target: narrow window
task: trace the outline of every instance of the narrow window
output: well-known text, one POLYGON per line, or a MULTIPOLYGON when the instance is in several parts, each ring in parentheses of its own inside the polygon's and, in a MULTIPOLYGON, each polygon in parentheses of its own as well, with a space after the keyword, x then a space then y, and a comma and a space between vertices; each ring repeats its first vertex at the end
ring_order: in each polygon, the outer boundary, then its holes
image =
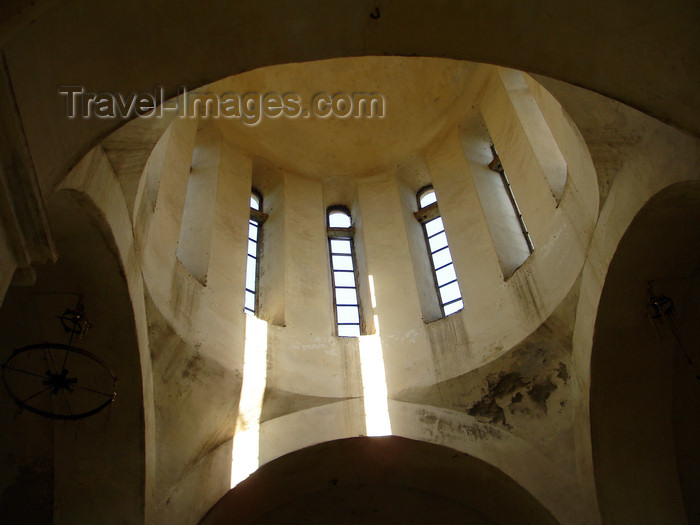
POLYGON ((503 168, 499 157, 495 149, 495 147, 492 143, 491 148, 493 159, 488 168, 500 174, 504 187, 519 223, 520 228, 527 244, 530 253, 534 252, 534 245, 524 221, 522 214, 516 201, 510 184, 506 174, 503 168))
POLYGON ((358 300, 355 256, 353 240, 354 234, 351 215, 347 208, 341 207, 330 207, 327 214, 327 227, 334 301, 337 329, 337 335, 341 337, 358 337, 361 333, 360 308, 358 300))
POLYGON ((449 248, 446 234, 438 206, 436 194, 432 186, 426 186, 417 193, 418 209, 415 216, 422 225, 430 258, 433 275, 443 316, 449 315, 462 309, 464 305, 454 266, 449 248))
POLYGON ((251 193, 250 202, 250 214, 248 234, 246 276, 244 307, 244 311, 250 315, 256 315, 258 311, 257 289, 259 273, 260 243, 262 225, 267 217, 262 211, 262 196, 257 190, 253 189, 251 193))

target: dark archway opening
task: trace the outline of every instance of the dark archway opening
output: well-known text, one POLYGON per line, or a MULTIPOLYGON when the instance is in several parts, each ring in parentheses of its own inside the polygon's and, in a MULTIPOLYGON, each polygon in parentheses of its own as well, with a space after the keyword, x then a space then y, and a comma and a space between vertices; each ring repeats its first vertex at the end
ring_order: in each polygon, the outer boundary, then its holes
MULTIPOLYGON (((18 407, 4 387, 0 387, 0 425, 3 429, 0 439, 4 453, 0 471, 0 494, 1 522, 9 524, 44 523, 138 523, 144 520, 144 421, 139 354, 130 297, 109 229, 97 210, 85 196, 73 191, 59 191, 49 199, 47 207, 59 256, 55 264, 38 267, 34 286, 10 287, 0 310, 1 358, 3 363, 15 348, 45 341, 67 343, 67 335, 56 317, 81 302, 91 327, 81 339, 74 338, 73 344, 99 356, 118 377, 117 395, 113 403, 94 415, 73 421, 50 419, 18 407)), ((65 399, 59 389, 58 395, 42 394, 35 399, 48 413, 65 411, 65 399)), ((85 365, 70 354, 65 365, 71 377, 77 376, 79 385, 90 385, 85 365)), ((36 365, 50 367, 49 356, 44 355, 45 363, 36 365)), ((52 356, 60 360, 63 355, 58 351, 52 356)))
POLYGON ((482 524, 557 523, 550 513, 531 495, 498 469, 478 459, 443 446, 392 436, 350 438, 323 443, 288 454, 265 465, 223 497, 202 520, 202 525, 261 523, 334 523, 339 524, 378 523, 467 523, 482 524))
POLYGON ((673 185, 653 197, 637 215, 622 239, 609 269, 597 315, 591 363, 591 426, 594 466, 599 503, 604 523, 664 523, 699 522, 700 504, 697 498, 700 488, 700 455, 696 446, 700 438, 700 382, 697 378, 700 342, 700 215, 700 183, 693 182, 673 185), (678 338, 674 336, 668 324, 652 318, 654 310, 650 306, 650 293, 672 299, 678 338), (693 362, 689 364, 686 352, 693 362))

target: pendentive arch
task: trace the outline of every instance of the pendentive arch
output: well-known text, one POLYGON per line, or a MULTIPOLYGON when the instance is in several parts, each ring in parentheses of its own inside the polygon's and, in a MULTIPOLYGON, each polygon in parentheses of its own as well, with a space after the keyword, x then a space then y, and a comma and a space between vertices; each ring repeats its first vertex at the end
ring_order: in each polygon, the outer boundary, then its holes
POLYGON ((700 516, 700 507, 695 496, 700 488, 700 459, 695 446, 700 436, 700 387, 697 349, 700 336, 697 325, 700 306, 700 181, 670 185, 653 196, 636 215, 620 242, 608 270, 597 313, 591 358, 590 416, 593 463, 598 502, 604 524, 631 520, 660 523, 695 522, 700 516), (654 318, 655 310, 650 305, 652 295, 673 300, 671 315, 654 318))
POLYGON ((466 522, 479 524, 522 523, 555 524, 556 520, 534 497, 498 469, 471 456, 440 445, 394 436, 381 437, 359 437, 329 441, 290 453, 263 466, 222 498, 201 521, 201 525, 232 523, 241 524, 262 522, 277 523, 292 522, 303 514, 308 522, 328 523, 399 522, 466 522))
POLYGON ((85 214, 89 215, 119 267, 119 272, 128 289, 140 370, 136 376, 141 382, 141 411, 143 422, 143 447, 141 451, 144 467, 144 522, 152 521, 156 463, 156 421, 152 363, 146 314, 145 287, 139 263, 133 254, 137 247, 129 216, 130 210, 122 195, 120 185, 115 176, 112 164, 102 147, 96 147, 68 174, 55 194, 68 194, 80 203, 85 214))
MULTIPOLYGON (((31 286, 10 288, 0 310, 0 331, 3 335, 2 361, 13 348, 44 341, 66 343, 66 335, 54 317, 82 303, 90 327, 84 337, 73 340, 72 344, 92 353, 102 360, 118 378, 115 402, 94 415, 75 421, 53 421, 27 411, 18 412, 3 387, 0 404, 5 448, 13 451, 13 460, 6 464, 4 476, 15 484, 3 491, 3 520, 8 523, 57 522, 68 516, 74 521, 90 520, 99 515, 110 523, 147 521, 147 469, 144 397, 138 338, 131 296, 111 230, 100 210, 86 194, 70 189, 55 192, 46 204, 59 257, 56 263, 36 267, 37 282, 31 286), (19 468, 14 476, 6 469, 19 468), (33 471, 32 476, 21 475, 26 470, 33 471)), ((91 377, 82 374, 95 371, 68 355, 64 363, 69 377, 76 376, 79 385, 91 386, 91 377)), ((62 400, 57 397, 43 401, 47 410, 62 400)))

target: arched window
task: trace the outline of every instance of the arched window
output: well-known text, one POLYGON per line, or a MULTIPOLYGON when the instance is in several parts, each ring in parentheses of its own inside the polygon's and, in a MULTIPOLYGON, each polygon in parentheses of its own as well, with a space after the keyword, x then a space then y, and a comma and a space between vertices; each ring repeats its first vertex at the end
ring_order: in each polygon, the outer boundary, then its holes
POLYGON ((430 259, 434 279, 443 316, 449 315, 462 309, 464 305, 449 247, 441 215, 439 211, 436 194, 432 186, 426 186, 417 193, 418 211, 415 215, 418 220, 422 224, 430 259))
POLYGON ((260 248, 261 233, 262 225, 268 216, 262 212, 262 195, 256 190, 252 188, 250 200, 250 213, 248 237, 247 252, 246 279, 245 289, 244 310, 248 315, 256 315, 258 311, 258 304, 257 297, 259 270, 260 248))
POLYGON ((361 320, 357 289, 357 280, 355 254, 353 241, 354 233, 351 214, 347 208, 338 206, 327 208, 327 226, 334 304, 337 329, 337 335, 341 337, 357 337, 361 335, 361 320))

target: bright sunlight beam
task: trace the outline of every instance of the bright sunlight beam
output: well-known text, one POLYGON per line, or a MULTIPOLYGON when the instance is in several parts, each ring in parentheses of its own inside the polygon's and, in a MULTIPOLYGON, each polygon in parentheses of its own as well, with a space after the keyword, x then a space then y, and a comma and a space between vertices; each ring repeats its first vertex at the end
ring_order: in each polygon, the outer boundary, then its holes
POLYGON ((263 397, 266 384, 267 352, 267 322, 250 315, 246 315, 246 329, 243 378, 239 408, 233 443, 231 478, 231 488, 241 482, 257 469, 259 465, 259 421, 261 413, 263 397))
MULTIPOLYGON (((361 336, 359 340, 359 346, 364 399, 366 432, 368 436, 376 436, 391 435, 391 424, 388 409, 386 377, 379 328, 378 318, 375 314, 374 322, 376 333, 371 335, 361 336)), ((373 276, 369 275, 369 279, 372 305, 376 305, 373 276)))

